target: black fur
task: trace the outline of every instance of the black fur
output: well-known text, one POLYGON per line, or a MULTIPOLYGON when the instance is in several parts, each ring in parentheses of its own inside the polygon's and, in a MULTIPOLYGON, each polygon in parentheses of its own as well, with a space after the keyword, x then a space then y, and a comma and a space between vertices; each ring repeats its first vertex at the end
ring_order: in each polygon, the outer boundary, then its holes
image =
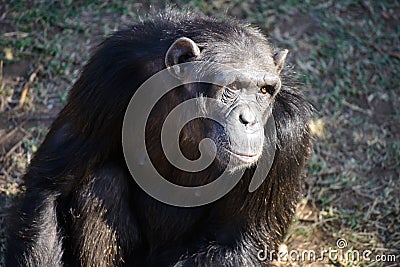
MULTIPOLYGON (((257 259, 257 252, 267 246, 271 249, 276 249, 291 221, 300 192, 301 173, 310 150, 310 141, 307 125, 312 107, 305 101, 299 88, 283 73, 281 90, 277 96, 273 108, 278 137, 276 154, 271 171, 261 187, 253 193, 248 193, 248 186, 254 170, 248 168, 239 184, 223 198, 211 204, 195 208, 181 208, 169 206, 155 200, 141 191, 129 174, 122 153, 121 132, 124 113, 134 92, 148 77, 164 68, 164 55, 170 45, 178 38, 184 35, 202 46, 202 60, 224 62, 253 62, 268 71, 272 66, 260 60, 273 54, 260 31, 231 20, 219 21, 212 19, 169 11, 123 30, 116 32, 99 46, 70 92, 68 103, 54 122, 48 135, 34 157, 24 178, 27 191, 17 212, 10 217, 6 266, 230 266, 263 266, 268 264, 257 259)), ((162 171, 169 173, 169 167, 161 164, 162 171)), ((180 101, 179 96, 172 96, 176 103, 180 101)))

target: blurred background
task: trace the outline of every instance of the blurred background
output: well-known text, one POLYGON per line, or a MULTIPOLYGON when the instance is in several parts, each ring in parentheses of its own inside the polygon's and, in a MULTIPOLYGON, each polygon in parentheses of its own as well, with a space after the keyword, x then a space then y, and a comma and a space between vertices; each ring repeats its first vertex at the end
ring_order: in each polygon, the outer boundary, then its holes
MULTIPOLYGON (((400 266, 400 5, 400 1, 354 1, 350 0, 332 1, 296 1, 290 0, 274 1, 221 1, 184 0, 168 2, 180 9, 187 8, 219 18, 229 16, 258 27, 267 35, 274 47, 289 49, 288 64, 303 85, 304 93, 318 110, 310 126, 314 137, 313 153, 304 180, 303 196, 299 204, 293 224, 285 239, 282 250, 321 250, 331 248, 337 249, 337 239, 345 239, 347 250, 371 250, 370 261, 354 259, 325 259, 321 262, 309 261, 291 261, 274 263, 280 266, 400 266)), ((0 0, 0 267, 3 263, 6 209, 25 191, 21 179, 31 158, 46 134, 51 123, 66 102, 68 92, 94 47, 113 31, 135 22, 151 8, 163 8, 167 4, 154 1, 43 1, 22 1, 0 0)))

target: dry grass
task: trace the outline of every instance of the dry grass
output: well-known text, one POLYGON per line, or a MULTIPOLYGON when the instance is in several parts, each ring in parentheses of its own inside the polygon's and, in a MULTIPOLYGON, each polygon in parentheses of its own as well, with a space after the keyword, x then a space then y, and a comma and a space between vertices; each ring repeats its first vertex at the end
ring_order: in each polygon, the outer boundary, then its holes
MULTIPOLYGON (((217 17, 226 14, 257 25, 269 35, 272 42, 279 47, 290 49, 289 61, 305 86, 305 93, 319 111, 312 124, 312 130, 315 138, 314 151, 304 185, 304 197, 299 205, 294 223, 283 247, 289 250, 321 249, 336 248, 336 240, 340 238, 347 240, 347 249, 372 251, 371 259, 378 255, 397 255, 397 262, 383 262, 331 259, 325 258, 324 262, 307 262, 275 263, 284 266, 384 266, 400 266, 400 114, 398 108, 400 104, 400 5, 399 1, 253 1, 197 1, 177 1, 178 8, 187 6, 217 17)), ((65 102, 68 89, 76 78, 92 47, 113 30, 137 20, 138 14, 146 10, 151 2, 131 3, 116 1, 99 4, 90 0, 83 4, 79 1, 0 1, 0 230, 0 256, 4 248, 5 227, 4 222, 5 210, 22 191, 21 178, 30 159, 42 140, 52 120, 65 102)))

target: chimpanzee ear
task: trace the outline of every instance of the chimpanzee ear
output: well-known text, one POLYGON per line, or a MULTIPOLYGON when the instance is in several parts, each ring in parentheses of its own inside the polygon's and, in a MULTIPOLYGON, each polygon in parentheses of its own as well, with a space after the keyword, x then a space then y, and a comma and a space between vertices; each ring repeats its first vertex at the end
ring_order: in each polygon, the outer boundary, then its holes
POLYGON ((200 50, 197 44, 192 40, 186 37, 181 37, 176 40, 169 48, 165 56, 165 63, 166 67, 170 69, 173 74, 179 78, 183 76, 183 70, 177 65, 181 63, 189 62, 191 61, 200 55, 200 50))
POLYGON ((284 66, 286 57, 288 53, 288 50, 286 49, 283 50, 275 53, 273 57, 275 65, 276 65, 278 74, 280 74, 280 73, 284 66))

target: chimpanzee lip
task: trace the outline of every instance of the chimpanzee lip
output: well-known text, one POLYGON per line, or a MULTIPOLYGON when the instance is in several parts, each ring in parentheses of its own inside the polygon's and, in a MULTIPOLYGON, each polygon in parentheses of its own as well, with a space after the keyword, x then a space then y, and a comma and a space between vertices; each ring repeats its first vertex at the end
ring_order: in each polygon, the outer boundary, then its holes
POLYGON ((248 160, 258 157, 261 154, 259 153, 246 153, 240 152, 234 149, 230 148, 229 149, 225 148, 225 150, 231 154, 232 154, 238 158, 248 160))

